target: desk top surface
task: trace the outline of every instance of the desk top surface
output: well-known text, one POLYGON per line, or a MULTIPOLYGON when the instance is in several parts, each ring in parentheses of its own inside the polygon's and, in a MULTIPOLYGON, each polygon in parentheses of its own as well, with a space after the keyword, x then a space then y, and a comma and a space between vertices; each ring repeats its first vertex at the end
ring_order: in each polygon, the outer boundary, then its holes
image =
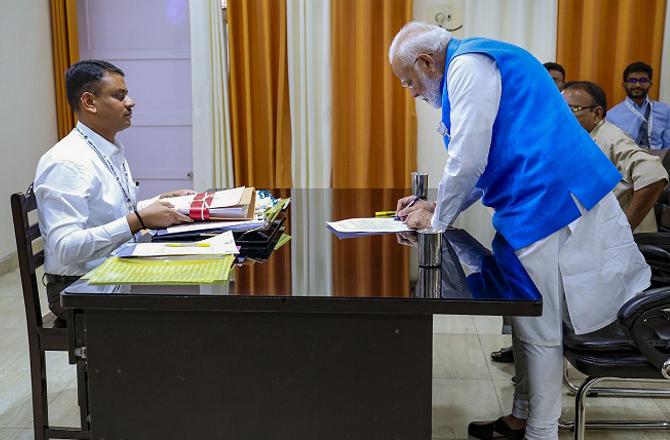
POLYGON ((395 209, 397 199, 410 193, 405 189, 341 189, 303 190, 273 190, 275 196, 292 197, 285 226, 292 239, 263 262, 247 262, 234 268, 229 282, 221 285, 168 286, 164 285, 129 285, 93 286, 81 280, 64 291, 62 301, 65 308, 121 309, 216 310, 357 313, 526 315, 541 315, 542 304, 540 296, 517 285, 518 273, 509 275, 500 266, 512 267, 517 272, 521 265, 508 256, 489 252, 490 244, 480 244, 465 230, 448 230, 442 237, 442 265, 435 269, 418 268, 416 247, 400 244, 414 241, 411 236, 381 235, 340 240, 326 228, 326 221, 357 217, 372 217, 376 211, 395 209), (437 273, 441 279, 440 288, 426 289, 437 273))

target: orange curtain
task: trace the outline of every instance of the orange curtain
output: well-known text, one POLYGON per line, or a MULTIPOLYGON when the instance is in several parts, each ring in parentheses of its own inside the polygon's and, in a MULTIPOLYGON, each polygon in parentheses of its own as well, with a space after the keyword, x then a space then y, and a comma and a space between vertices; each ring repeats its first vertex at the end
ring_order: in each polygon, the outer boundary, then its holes
POLYGON ((559 0, 558 13, 557 62, 565 67, 568 80, 588 80, 599 84, 607 94, 608 104, 611 107, 624 99, 626 95, 621 84, 623 72, 627 65, 636 61, 643 61, 651 65, 654 70, 653 86, 650 91, 650 97, 658 99, 662 46, 666 4, 666 0, 559 0))
POLYGON ((413 0, 331 0, 332 121, 332 188, 403 188, 408 186, 410 173, 416 169, 416 120, 415 103, 393 74, 388 59, 388 48, 394 36, 406 22, 413 19, 413 0))
MULTIPOLYGON (((398 244, 396 235, 387 235, 380 237, 372 237, 341 240, 333 237, 333 296, 350 296, 356 292, 363 296, 367 295, 390 296, 408 296, 410 288, 409 265, 409 247, 398 244)), ((340 189, 333 191, 332 208, 335 219, 359 217, 368 217, 376 211, 385 210, 395 207, 396 201, 407 193, 402 189, 376 189, 368 190, 340 189)))
POLYGON ((52 43, 54 74, 56 98, 56 106, 58 137, 62 138, 72 130, 75 124, 75 117, 68 104, 67 100, 64 75, 68 67, 79 60, 77 21, 76 0, 51 0, 50 3, 52 43))
POLYGON ((237 185, 253 185, 260 188, 289 188, 291 184, 291 134, 289 102, 286 26, 286 1, 270 0, 229 0, 227 13, 229 40, 230 74, 230 117, 235 181, 237 185))

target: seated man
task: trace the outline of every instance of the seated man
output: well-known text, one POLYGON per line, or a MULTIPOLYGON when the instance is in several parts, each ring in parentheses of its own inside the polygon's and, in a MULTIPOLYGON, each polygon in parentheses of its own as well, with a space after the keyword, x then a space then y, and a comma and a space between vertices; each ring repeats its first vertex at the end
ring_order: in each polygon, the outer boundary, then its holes
POLYGON ((631 136, 640 147, 656 149, 670 148, 670 105, 649 99, 648 95, 652 82, 653 70, 651 66, 642 62, 635 62, 626 67, 623 76, 623 86, 627 95, 626 99, 612 108, 607 114, 607 120, 623 130, 631 136))
MULTIPOLYGON (((136 202, 136 186, 131 176, 128 164, 124 156, 124 147, 115 137, 117 133, 129 127, 135 103, 128 94, 123 72, 117 67, 105 61, 85 60, 72 65, 66 73, 66 86, 68 101, 79 121, 73 130, 42 156, 37 167, 34 184, 41 233, 45 240, 45 269, 49 307, 59 318, 64 319, 64 311, 60 305, 60 291, 102 262, 116 248, 130 239, 143 228, 160 228, 193 220, 173 209, 169 203, 158 201, 136 202)), ((179 190, 162 196, 185 195, 193 191, 179 190)))
POLYGON ((599 147, 622 174, 622 179, 613 190, 634 232, 658 232, 653 209, 654 204, 668 181, 668 175, 659 158, 649 153, 635 144, 632 138, 613 124, 605 120, 607 104, 605 92, 594 83, 583 81, 566 83, 561 93, 584 129, 588 132, 599 147))
POLYGON ((565 80, 565 72, 564 68, 560 64, 553 62, 548 62, 543 64, 546 70, 547 70, 554 81, 557 87, 561 90, 564 84, 565 80))

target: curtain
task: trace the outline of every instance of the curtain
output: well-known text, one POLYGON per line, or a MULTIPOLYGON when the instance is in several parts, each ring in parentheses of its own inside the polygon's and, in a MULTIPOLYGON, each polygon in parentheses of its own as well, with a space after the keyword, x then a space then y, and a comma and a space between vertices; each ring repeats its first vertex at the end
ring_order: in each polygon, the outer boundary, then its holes
POLYGON ((403 188, 409 185, 410 173, 416 169, 416 114, 413 100, 392 73, 387 54, 392 39, 404 24, 412 19, 412 0, 331 0, 332 124, 332 187, 337 188, 403 188))
POLYGON ((332 262, 331 235, 323 225, 332 218, 331 202, 328 191, 324 189, 330 187, 331 171, 331 136, 330 19, 330 0, 287 0, 287 27, 292 30, 288 35, 288 64, 292 143, 292 189, 291 220, 298 233, 293 235, 291 242, 292 264, 292 283, 293 295, 305 295, 315 291, 328 296, 332 294, 332 262))
POLYGON ((76 0, 51 0, 50 5, 53 61, 55 88, 58 138, 61 139, 73 129, 75 124, 75 118, 67 100, 65 81, 65 72, 70 66, 79 60, 77 23, 76 0))
MULTIPOLYGON (((398 244, 396 235, 379 236, 340 240, 333 236, 333 296, 350 296, 357 292, 366 295, 393 296, 407 296, 410 289, 409 260, 409 247, 398 244)), ((370 190, 352 189, 335 189, 333 193, 333 210, 336 214, 336 219, 359 217, 370 217, 376 211, 386 210, 395 207, 397 200, 405 194, 404 189, 374 189, 370 190)))
POLYGON ((330 157, 331 153, 331 118, 330 17, 330 0, 286 0, 287 8, 287 27, 292 30, 288 35, 288 65, 292 144, 292 182, 294 188, 329 188, 331 175, 330 157))
POLYGON ((557 61, 564 66, 569 80, 588 80, 599 84, 606 92, 609 106, 613 106, 625 98, 625 92, 621 84, 623 71, 628 64, 637 61, 644 61, 654 68, 654 83, 650 91, 650 97, 658 99, 662 48, 666 6, 666 0, 646 0, 642 2, 638 0, 559 0, 557 57, 557 61))
POLYGON ((253 185, 260 188, 289 188, 291 184, 291 125, 289 105, 287 50, 286 1, 268 0, 229 0, 228 5, 228 18, 230 69, 230 113, 235 185, 253 185))
POLYGON ((189 1, 190 28, 191 32, 191 65, 192 91, 194 188, 198 190, 210 188, 226 188, 234 185, 229 113, 228 108, 229 97, 228 82, 227 38, 222 8, 220 0, 189 1))
MULTIPOLYGON (((333 219, 374 216, 374 210, 393 210, 398 199, 405 191, 385 191, 381 188, 405 188, 409 186, 410 173, 416 170, 416 114, 413 100, 392 73, 387 54, 392 39, 404 24, 412 19, 412 0, 331 0, 332 130, 332 188, 380 188, 364 194, 354 190, 334 190, 332 194, 333 219)), ((338 240, 332 237, 333 255, 333 295, 348 294, 354 291, 382 292, 394 295, 407 293, 409 283, 409 251, 397 243, 394 236, 350 240, 338 240), (384 285, 373 285, 373 280, 384 279, 384 285), (375 254, 385 257, 372 259, 375 254)))

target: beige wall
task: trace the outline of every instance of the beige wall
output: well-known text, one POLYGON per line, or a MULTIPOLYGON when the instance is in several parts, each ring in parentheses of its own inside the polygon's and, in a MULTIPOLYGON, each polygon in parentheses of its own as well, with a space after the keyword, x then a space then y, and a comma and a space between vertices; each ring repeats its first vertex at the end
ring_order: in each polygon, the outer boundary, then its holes
POLYGON ((0 96, 0 186, 3 200, 0 205, 0 259, 15 251, 15 246, 9 199, 11 193, 25 190, 32 181, 39 156, 57 141, 57 137, 50 29, 49 0, 0 0, 0 96))

